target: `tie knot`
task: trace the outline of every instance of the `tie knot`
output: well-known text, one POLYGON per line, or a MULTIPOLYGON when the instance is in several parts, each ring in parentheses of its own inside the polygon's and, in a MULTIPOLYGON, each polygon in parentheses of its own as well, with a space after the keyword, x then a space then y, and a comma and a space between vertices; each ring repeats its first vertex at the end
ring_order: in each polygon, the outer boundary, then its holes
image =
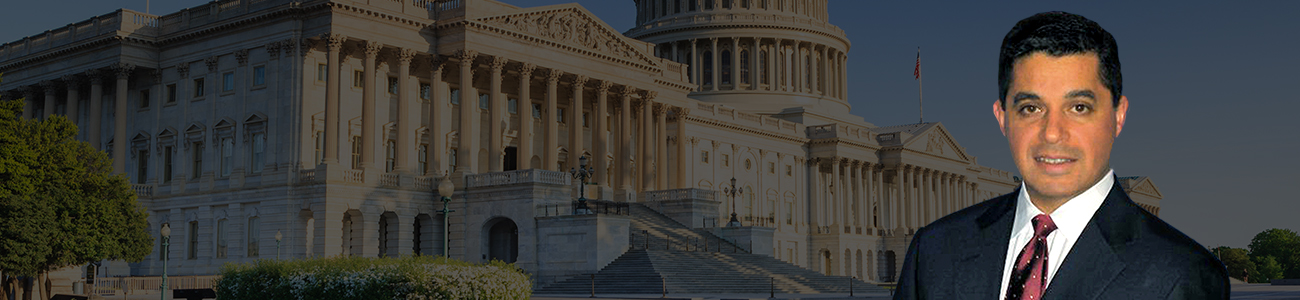
POLYGON ((1034 226, 1035 237, 1046 237, 1053 231, 1057 228, 1052 220, 1049 215, 1044 214, 1040 214, 1031 219, 1034 226))

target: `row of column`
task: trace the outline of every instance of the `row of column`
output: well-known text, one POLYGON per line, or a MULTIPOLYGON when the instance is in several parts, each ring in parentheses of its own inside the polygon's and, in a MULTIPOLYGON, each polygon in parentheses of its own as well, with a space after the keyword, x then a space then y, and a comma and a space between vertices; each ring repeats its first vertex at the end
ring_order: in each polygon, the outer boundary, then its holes
POLYGON ((23 86, 18 89, 25 99, 22 117, 26 119, 38 118, 46 119, 57 113, 56 109, 59 93, 64 92, 66 97, 65 111, 61 113, 74 123, 86 129, 89 143, 97 150, 102 146, 100 126, 101 122, 103 98, 103 88, 106 81, 115 80, 114 116, 113 169, 115 173, 125 173, 126 139, 126 125, 128 83, 135 68, 134 64, 120 63, 105 69, 93 69, 80 74, 70 74, 61 76, 59 80, 46 80, 32 86, 23 86), (80 90, 87 82, 90 86, 90 92, 88 120, 79 120, 80 90), (37 91, 43 92, 43 105, 39 116, 36 112, 37 91))
POLYGON ((901 188, 903 203, 893 212, 900 217, 901 224, 897 227, 913 229, 922 227, 943 216, 976 203, 978 183, 968 181, 966 176, 949 172, 911 165, 904 165, 896 170, 902 180, 901 188))
POLYGON ((856 233, 863 228, 869 231, 879 227, 888 227, 887 208, 894 206, 887 195, 883 176, 884 168, 881 164, 842 157, 813 158, 815 172, 813 187, 824 187, 822 191, 815 192, 810 203, 816 213, 814 223, 824 231, 846 233, 856 233), (823 163, 828 170, 824 175, 820 170, 823 163))
POLYGON ((825 1, 801 0, 641 0, 636 2, 638 14, 637 24, 642 24, 663 16, 688 11, 698 11, 724 9, 759 9, 777 11, 790 11, 825 21, 828 16, 825 1))
POLYGON ((789 39, 753 37, 711 37, 701 46, 701 39, 669 42, 667 52, 657 51, 664 58, 691 65, 690 78, 692 83, 698 86, 699 91, 740 90, 758 90, 806 93, 846 100, 847 90, 847 54, 840 49, 826 45, 789 39), (721 84, 723 79, 722 50, 729 50, 731 64, 728 68, 730 86, 721 84), (745 50, 746 61, 742 65, 742 52, 737 50, 745 50), (702 61, 707 57, 709 61, 706 65, 693 63, 702 61), (720 38, 722 43, 731 43, 719 48, 720 38), (682 55, 687 46, 690 51, 682 55))

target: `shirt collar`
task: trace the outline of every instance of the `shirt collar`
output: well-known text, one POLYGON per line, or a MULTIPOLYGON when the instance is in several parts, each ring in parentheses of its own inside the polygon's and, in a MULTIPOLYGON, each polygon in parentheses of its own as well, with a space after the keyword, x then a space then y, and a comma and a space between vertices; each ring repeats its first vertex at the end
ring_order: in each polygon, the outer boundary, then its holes
MULTIPOLYGON (((1081 232, 1091 218, 1104 201, 1114 183, 1114 173, 1112 169, 1096 183, 1082 193, 1067 201, 1055 210, 1050 216, 1058 231, 1065 232, 1081 232)), ((1032 218, 1043 212, 1031 202, 1024 183, 1022 182, 1019 192, 1012 236, 1013 237, 1032 232, 1032 218)), ((1078 234, 1069 234, 1073 236, 1078 234)))

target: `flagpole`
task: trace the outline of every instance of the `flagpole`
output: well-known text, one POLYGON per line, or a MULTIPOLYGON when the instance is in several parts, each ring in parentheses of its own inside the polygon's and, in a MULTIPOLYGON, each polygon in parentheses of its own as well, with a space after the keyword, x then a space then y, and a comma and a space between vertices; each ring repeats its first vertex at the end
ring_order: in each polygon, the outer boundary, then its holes
POLYGON ((918 47, 917 61, 916 68, 916 77, 918 81, 918 99, 919 119, 919 123, 923 123, 923 98, 922 77, 920 71, 920 64, 919 60, 920 56, 920 47, 918 47))

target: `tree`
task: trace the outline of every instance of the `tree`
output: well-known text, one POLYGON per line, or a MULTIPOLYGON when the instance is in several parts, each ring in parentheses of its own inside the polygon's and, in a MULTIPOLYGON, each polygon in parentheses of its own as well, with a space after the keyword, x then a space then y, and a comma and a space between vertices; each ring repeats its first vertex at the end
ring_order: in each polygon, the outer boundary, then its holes
POLYGON ((1254 260, 1258 268, 1258 273, 1251 277, 1253 283, 1268 283, 1273 279, 1279 279, 1282 275, 1282 266, 1271 256, 1265 256, 1261 257, 1256 257, 1254 260))
POLYGON ((1282 272, 1278 277, 1269 277, 1272 278, 1280 278, 1285 275, 1291 278, 1300 278, 1300 236, 1294 230, 1274 228, 1261 232, 1254 237, 1249 245, 1250 255, 1253 259, 1262 259, 1263 257, 1270 256, 1274 258, 1280 267, 1282 272))
POLYGON ((33 277, 58 268, 108 259, 139 261, 151 251, 151 237, 147 229, 147 214, 138 201, 126 178, 120 174, 112 174, 111 162, 105 153, 95 150, 87 143, 74 140, 77 127, 61 115, 40 121, 20 118, 23 104, 21 100, 0 100, 0 272, 5 278, 1 282, 12 282, 12 276, 33 277))
POLYGON ((1224 264, 1229 276, 1232 277, 1245 280, 1246 274, 1253 274, 1257 272, 1255 263, 1250 258, 1246 249, 1236 248, 1232 248, 1224 246, 1213 248, 1214 252, 1224 264))

